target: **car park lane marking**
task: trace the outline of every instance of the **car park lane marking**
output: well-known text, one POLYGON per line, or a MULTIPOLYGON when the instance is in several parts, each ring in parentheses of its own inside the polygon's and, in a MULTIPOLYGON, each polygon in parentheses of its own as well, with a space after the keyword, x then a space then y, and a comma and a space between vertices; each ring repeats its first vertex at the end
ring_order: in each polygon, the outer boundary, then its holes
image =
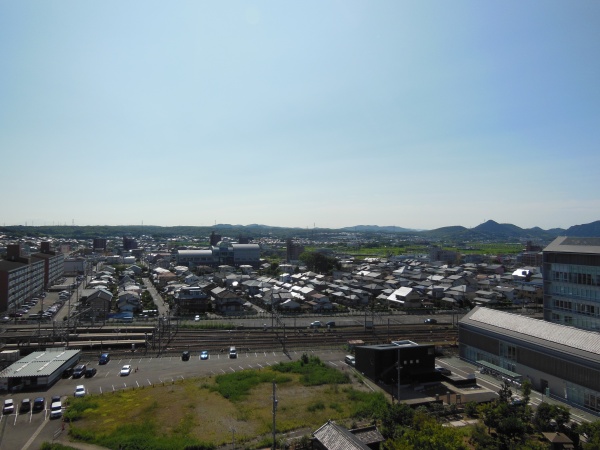
POLYGON ((44 427, 49 421, 48 421, 44 419, 44 420, 30 438, 25 444, 22 448, 21 450, 26 450, 30 447, 44 427))

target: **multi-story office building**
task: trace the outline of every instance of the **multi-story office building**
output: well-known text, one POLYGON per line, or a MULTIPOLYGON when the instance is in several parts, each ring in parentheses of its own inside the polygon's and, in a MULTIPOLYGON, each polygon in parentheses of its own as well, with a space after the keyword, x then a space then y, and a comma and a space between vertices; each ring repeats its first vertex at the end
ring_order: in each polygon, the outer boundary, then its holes
POLYGON ((0 311, 10 312, 17 309, 28 299, 43 292, 45 276, 45 264, 43 260, 31 260, 20 256, 20 245, 8 245, 6 260, 0 261, 0 311))
POLYGON ((544 308, 544 319, 551 322, 568 325, 587 330, 600 331, 600 238, 558 237, 543 250, 544 308))

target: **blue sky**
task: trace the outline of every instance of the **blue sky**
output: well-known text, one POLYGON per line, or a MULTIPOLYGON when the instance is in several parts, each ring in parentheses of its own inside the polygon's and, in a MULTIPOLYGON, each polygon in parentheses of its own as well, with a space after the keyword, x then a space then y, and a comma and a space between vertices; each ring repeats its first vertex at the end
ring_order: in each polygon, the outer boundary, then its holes
POLYGON ((394 1, 212 2, 190 1, 36 1, 0 2, 0 152, 4 193, 0 198, 1 224, 211 225, 221 223, 333 228, 363 224, 428 229, 451 225, 472 227, 490 219, 523 227, 562 228, 600 220, 600 1, 394 1))

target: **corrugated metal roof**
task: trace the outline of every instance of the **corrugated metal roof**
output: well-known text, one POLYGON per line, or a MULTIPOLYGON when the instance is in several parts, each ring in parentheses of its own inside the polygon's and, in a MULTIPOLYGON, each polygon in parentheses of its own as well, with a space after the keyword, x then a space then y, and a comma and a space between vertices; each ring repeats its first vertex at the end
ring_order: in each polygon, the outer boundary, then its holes
POLYGON ((329 421, 312 434, 327 450, 371 450, 368 446, 362 442, 348 430, 345 429, 335 423, 335 422, 329 421))
POLYGON ((476 308, 464 318, 480 323, 494 326, 535 338, 585 351, 593 354, 600 355, 600 334, 594 332, 583 330, 568 326, 557 324, 541 320, 487 308, 476 308))
POLYGON ((63 348, 52 348, 44 351, 34 352, 9 366, 0 373, 0 378, 7 378, 41 376, 49 376, 56 370, 66 362, 81 352, 78 350, 67 350, 63 348))

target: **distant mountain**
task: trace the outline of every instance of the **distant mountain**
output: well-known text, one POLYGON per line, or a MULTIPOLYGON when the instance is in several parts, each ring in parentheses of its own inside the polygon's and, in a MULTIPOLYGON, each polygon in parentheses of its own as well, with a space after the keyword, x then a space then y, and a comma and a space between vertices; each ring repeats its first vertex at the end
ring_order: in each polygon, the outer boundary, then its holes
POLYGON ((459 240, 463 239, 468 234, 469 230, 468 228, 461 226, 448 226, 432 230, 422 231, 419 235, 427 237, 431 239, 443 240, 446 239, 459 240))
POLYGON ((91 239, 97 237, 109 237, 151 235, 157 237, 169 237, 184 236, 205 239, 214 231, 231 237, 244 236, 251 238, 267 236, 285 239, 292 237, 313 239, 326 238, 335 232, 386 233, 398 233, 424 240, 451 241, 489 241, 504 242, 530 240, 548 242, 560 235, 588 237, 600 237, 600 221, 573 226, 566 230, 559 228, 544 230, 539 227, 524 229, 512 224, 501 224, 491 219, 473 228, 468 228, 461 226, 449 226, 431 230, 417 230, 394 226, 359 225, 337 229, 289 227, 276 227, 259 224, 240 225, 222 224, 211 226, 185 226, 165 227, 149 225, 111 226, 41 226, 37 227, 25 226, 0 227, 0 233, 19 237, 28 236, 46 236, 81 239, 91 239))
POLYGON ((596 221, 588 224, 576 225, 571 227, 564 231, 563 235, 569 236, 588 237, 600 237, 600 221, 596 221))
POLYGON ((389 226, 367 225, 359 225, 351 227, 345 227, 338 230, 343 231, 369 232, 389 232, 394 233, 415 232, 419 230, 417 230, 404 228, 396 226, 389 226))
POLYGON ((536 227, 529 229, 524 229, 512 224, 501 224, 491 220, 489 220, 473 228, 469 229, 461 226, 445 227, 421 233, 428 237, 437 239, 458 240, 492 240, 505 241, 529 239, 536 240, 550 240, 565 232, 561 229, 546 230, 536 227))

